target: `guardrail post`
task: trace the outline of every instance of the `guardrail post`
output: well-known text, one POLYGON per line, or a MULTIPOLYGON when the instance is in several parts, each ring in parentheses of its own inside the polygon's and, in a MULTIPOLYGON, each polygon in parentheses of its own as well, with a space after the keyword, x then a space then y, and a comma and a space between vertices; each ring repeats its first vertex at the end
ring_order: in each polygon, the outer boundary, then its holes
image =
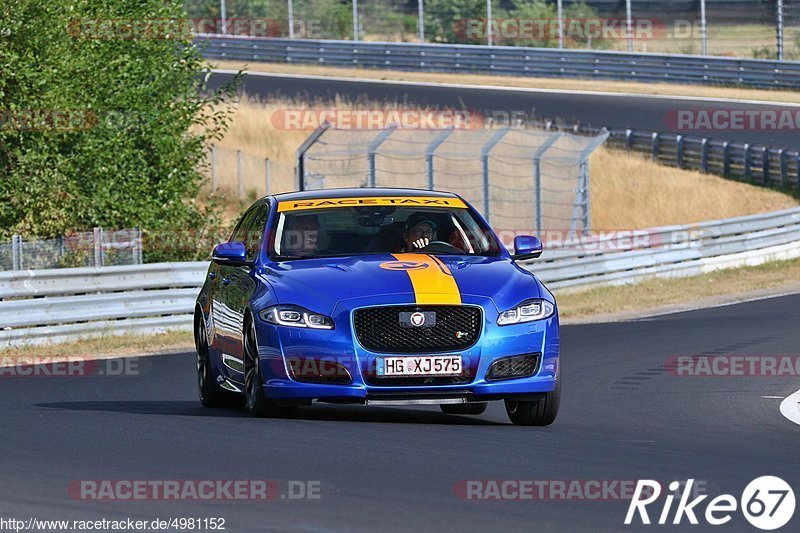
POLYGON ((709 139, 704 137, 701 141, 701 169, 703 173, 708 173, 709 146, 709 139))
POLYGON ((373 141, 368 145, 368 187, 376 187, 376 156, 379 148, 391 135, 398 126, 394 124, 380 132, 373 141))
POLYGON ((800 188, 800 151, 796 152, 796 167, 797 181, 796 186, 799 190, 800 188))
POLYGON ((426 153, 425 168, 426 172, 427 188, 432 191, 435 187, 434 164, 434 155, 435 151, 446 139, 452 132, 453 129, 452 127, 440 132, 437 136, 426 148, 426 153))
POLYGON ((660 132, 652 132, 652 160, 657 160, 659 155, 660 147, 660 132))
POLYGON ((787 183, 788 171, 788 167, 786 159, 787 153, 784 148, 779 148, 779 152, 778 152, 780 172, 781 186, 785 187, 787 183))
POLYGON ((684 135, 676 135, 676 163, 678 167, 682 169, 684 166, 684 135))
POLYGON ((744 172, 743 178, 746 182, 751 180, 751 146, 749 143, 745 143, 744 146, 743 162, 744 172))
POLYGON ((632 147, 633 141, 633 130, 631 129, 626 129, 625 133, 626 137, 626 147, 629 151, 632 147))
POLYGON ((12 235, 12 270, 22 270, 22 237, 19 235, 12 235))
POLYGON ((730 173, 730 141, 724 141, 722 148, 722 165, 723 163, 722 173, 723 177, 728 177, 730 173))
POLYGON ((483 197, 484 211, 483 215, 487 222, 489 221, 490 215, 489 158, 490 152, 499 141, 510 131, 510 127, 505 128, 497 131, 485 145, 481 149, 482 170, 483 188, 483 197))
POLYGON ((770 177, 770 149, 766 146, 762 148, 762 184, 766 186, 769 185, 770 177))

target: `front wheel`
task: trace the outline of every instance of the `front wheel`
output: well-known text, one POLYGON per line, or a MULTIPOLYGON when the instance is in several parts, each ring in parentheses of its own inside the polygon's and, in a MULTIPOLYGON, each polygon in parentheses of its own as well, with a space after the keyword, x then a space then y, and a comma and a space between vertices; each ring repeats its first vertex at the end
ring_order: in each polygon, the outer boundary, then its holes
POLYGON ((266 397, 263 388, 263 380, 260 369, 256 337, 253 325, 251 321, 246 327, 243 335, 245 372, 245 405, 251 415, 258 418, 273 417, 284 417, 293 413, 294 408, 275 405, 274 401, 266 397))
POLYGON ((197 355, 196 362, 197 378, 199 397, 201 404, 205 407, 229 407, 238 404, 237 399, 230 393, 221 389, 217 384, 215 380, 209 350, 209 345, 204 324, 201 321, 196 332, 196 343, 197 355))
POLYGON ((546 426, 552 424, 556 419, 559 409, 561 390, 561 380, 559 376, 554 390, 545 394, 543 399, 531 401, 525 401, 505 400, 506 411, 511 422, 516 425, 539 426, 546 426))

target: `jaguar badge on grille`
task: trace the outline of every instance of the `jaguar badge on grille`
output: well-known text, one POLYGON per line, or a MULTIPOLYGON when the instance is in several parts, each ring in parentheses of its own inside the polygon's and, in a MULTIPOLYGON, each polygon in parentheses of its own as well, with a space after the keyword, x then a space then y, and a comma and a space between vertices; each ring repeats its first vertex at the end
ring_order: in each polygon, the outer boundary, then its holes
POLYGON ((399 312, 399 322, 402 327, 419 327, 430 328, 436 325, 436 312, 424 312, 416 311, 414 312, 399 312))
POLYGON ((461 331, 457 331, 455 335, 457 339, 461 339, 468 336, 469 334, 466 332, 461 331))

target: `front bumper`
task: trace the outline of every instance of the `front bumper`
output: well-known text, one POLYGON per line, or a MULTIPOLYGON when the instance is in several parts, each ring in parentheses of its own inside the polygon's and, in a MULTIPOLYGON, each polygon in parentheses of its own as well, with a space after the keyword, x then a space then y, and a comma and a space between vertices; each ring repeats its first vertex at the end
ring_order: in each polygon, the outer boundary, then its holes
MULTIPOLYGON (((278 400, 314 400, 344 403, 390 404, 395 403, 456 403, 466 401, 482 401, 514 397, 519 399, 539 397, 555 388, 559 351, 559 330, 557 314, 548 319, 519 325, 497 326, 497 311, 490 299, 463 297, 463 303, 483 308, 483 325, 481 335, 473 346, 460 352, 464 365, 471 370, 469 378, 461 382, 429 384, 420 383, 396 385, 386 378, 378 385, 366 375, 374 365, 376 357, 395 354, 376 353, 365 349, 358 342, 352 327, 352 310, 369 304, 340 306, 332 317, 336 325, 335 330, 316 330, 276 326, 258 320, 257 325, 261 369, 266 396, 278 400), (491 364, 501 358, 537 353, 538 363, 535 374, 525 377, 487 381, 486 376, 491 364), (312 383, 292 378, 298 361, 318 361, 327 366, 340 365, 339 377, 348 373, 349 383, 312 383)), ((384 302, 387 306, 409 302, 384 302)), ((423 352, 406 355, 429 355, 423 352)))

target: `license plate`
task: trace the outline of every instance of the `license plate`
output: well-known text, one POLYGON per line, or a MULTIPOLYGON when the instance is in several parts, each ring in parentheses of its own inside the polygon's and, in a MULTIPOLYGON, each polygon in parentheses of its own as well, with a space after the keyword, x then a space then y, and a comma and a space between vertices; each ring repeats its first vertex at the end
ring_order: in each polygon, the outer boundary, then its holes
POLYGON ((426 356, 377 357, 376 372, 378 376, 450 376, 461 375, 463 370, 461 355, 432 355, 426 356))

